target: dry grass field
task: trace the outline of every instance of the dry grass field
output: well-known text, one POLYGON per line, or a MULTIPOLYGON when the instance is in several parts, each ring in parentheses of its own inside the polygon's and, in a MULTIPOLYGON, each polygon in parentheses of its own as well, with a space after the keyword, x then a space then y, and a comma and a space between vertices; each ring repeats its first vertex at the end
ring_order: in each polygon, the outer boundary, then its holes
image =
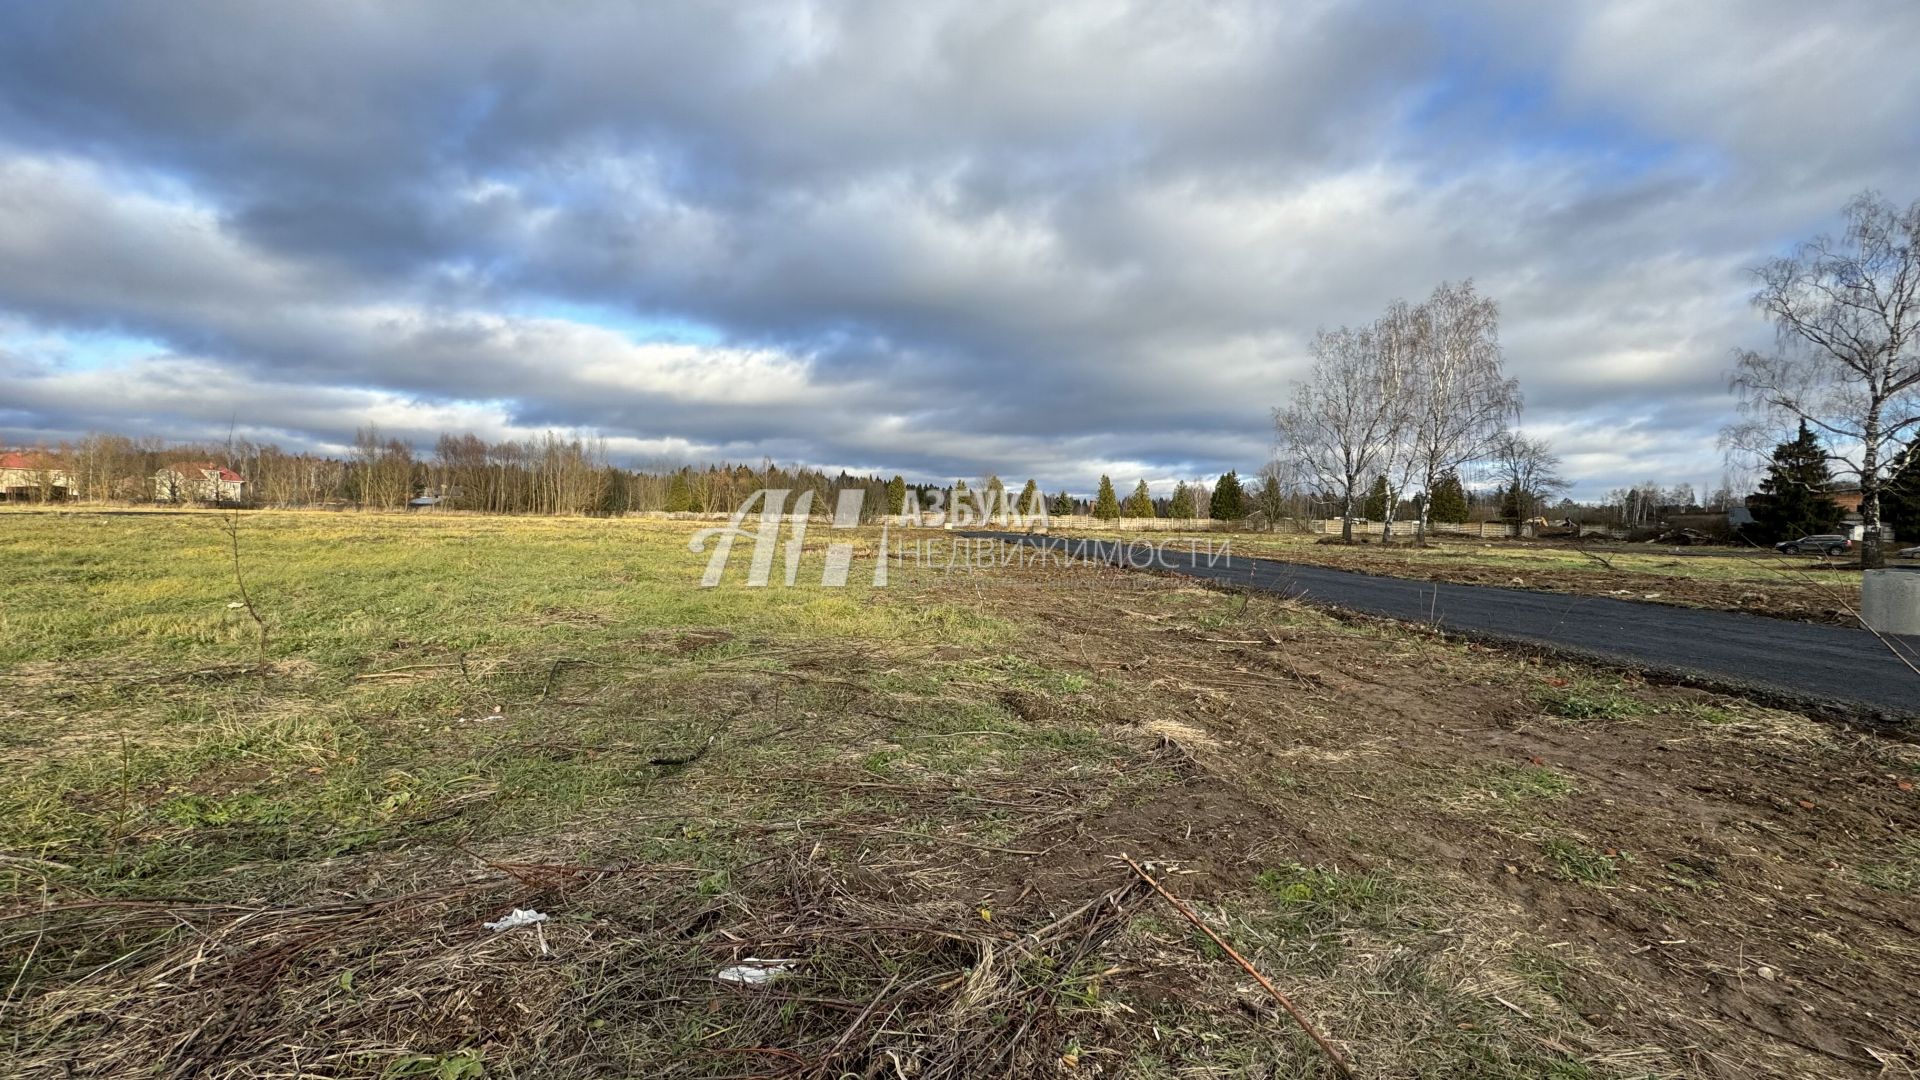
POLYGON ((955 573, 896 563, 885 588, 868 585, 877 535, 863 532, 848 589, 819 588, 820 531, 794 588, 744 589, 745 550, 721 587, 703 590, 689 525, 619 521, 255 513, 236 523, 246 609, 218 514, 12 513, 0 521, 0 1075, 41 1078, 622 1077, 1329 1077, 1338 1075, 1252 978, 1139 878, 1130 856, 1293 999, 1366 1078, 1900 1077, 1920 1070, 1920 750, 1730 698, 1151 575, 1058 566, 955 573), (517 908, 546 921, 491 930, 517 908))

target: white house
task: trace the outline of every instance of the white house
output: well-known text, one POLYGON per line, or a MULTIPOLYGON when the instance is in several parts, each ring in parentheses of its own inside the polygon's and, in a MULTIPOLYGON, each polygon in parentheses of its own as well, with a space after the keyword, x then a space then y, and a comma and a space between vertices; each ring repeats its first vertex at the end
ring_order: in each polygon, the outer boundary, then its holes
POLYGON ((0 501, 59 501, 68 497, 71 486, 68 474, 55 466, 53 459, 43 454, 0 452, 0 501))
POLYGON ((159 502, 233 503, 243 501, 245 479, 232 470, 211 462, 179 463, 162 468, 153 477, 154 499, 159 502))

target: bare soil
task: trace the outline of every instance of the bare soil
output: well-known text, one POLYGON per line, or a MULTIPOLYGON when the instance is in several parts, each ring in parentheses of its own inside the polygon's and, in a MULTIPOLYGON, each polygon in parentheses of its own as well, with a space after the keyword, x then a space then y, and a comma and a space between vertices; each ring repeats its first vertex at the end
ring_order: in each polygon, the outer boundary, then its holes
MULTIPOLYGON (((1147 620, 1094 603, 1049 614, 1058 658, 1086 657, 1127 688, 1109 721, 1135 724, 1183 748, 1192 763, 1177 789, 1122 813, 1076 822, 1075 848, 1091 853, 1117 845, 1198 871, 1182 881, 1196 895, 1216 898, 1276 859, 1422 880, 1462 937, 1517 942, 1565 963, 1553 994, 1579 1022, 1565 1038, 1598 1054, 1658 1047, 1642 1065, 1702 1076, 1909 1075, 1920 1055, 1914 986, 1920 977, 1920 902, 1872 883, 1886 862, 1911 849, 1920 809, 1911 747, 1689 689, 1625 682, 1607 692, 1612 719, 1566 719, 1542 708, 1591 675, 1547 661, 1518 662, 1476 645, 1416 639, 1399 627, 1376 635, 1270 630, 1271 611, 1255 598, 1235 622, 1204 630, 1180 620, 1147 620), (1513 777, 1550 777, 1558 795, 1503 794, 1513 777)), ((1144 596, 1117 606, 1150 607, 1144 596)))

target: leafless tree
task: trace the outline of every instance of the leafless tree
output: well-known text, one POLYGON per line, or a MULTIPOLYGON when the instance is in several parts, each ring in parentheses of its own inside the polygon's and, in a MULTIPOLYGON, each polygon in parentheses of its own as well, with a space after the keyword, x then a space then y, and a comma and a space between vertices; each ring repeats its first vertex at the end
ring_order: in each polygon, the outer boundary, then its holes
POLYGON ((1489 455, 1516 418, 1521 402, 1517 382, 1505 377, 1498 337, 1498 306, 1492 299, 1477 295, 1471 280, 1441 284, 1419 308, 1421 355, 1407 390, 1408 481, 1421 492, 1415 542, 1425 544, 1431 495, 1441 478, 1489 455))
POLYGON ((397 438, 383 439, 377 425, 356 429, 352 460, 358 495, 357 503, 361 506, 382 509, 404 508, 412 494, 413 472, 413 451, 410 444, 397 438))
POLYGON ((1381 404, 1388 417, 1378 454, 1377 475, 1385 479, 1386 488, 1382 519, 1382 543, 1391 541, 1398 507, 1410 484, 1415 460, 1414 413, 1412 408, 1429 347, 1427 317, 1424 307, 1414 307, 1395 299, 1371 328, 1375 351, 1376 377, 1381 404))
POLYGON ((1289 404, 1274 411, 1279 457, 1299 470, 1316 488, 1332 493, 1341 506, 1343 541, 1352 542, 1352 524, 1363 484, 1371 483, 1398 436, 1403 416, 1400 395, 1388 392, 1394 376, 1384 368, 1374 326, 1318 332, 1313 343, 1314 364, 1308 380, 1297 384, 1289 404))
POLYGON ((1779 433, 1803 420, 1819 435, 1838 473, 1858 480, 1864 533, 1862 565, 1874 568, 1883 564, 1879 529, 1882 491, 1893 451, 1920 426, 1920 199, 1902 210, 1870 190, 1854 198, 1844 210, 1845 229, 1838 238, 1822 235, 1755 270, 1762 284, 1752 299, 1777 329, 1777 346, 1772 353, 1740 351, 1731 384, 1741 397, 1743 419, 1725 431, 1723 440, 1737 452, 1756 458, 1779 433))
MULTIPOLYGON (((237 506, 229 506, 221 517, 221 526, 229 541, 232 570, 241 607, 254 622, 256 630, 256 672, 264 681, 267 665, 266 657, 268 633, 267 623, 255 605, 245 579, 240 540, 241 524, 241 512, 237 506)), ((226 445, 226 461, 233 462, 235 441, 233 428, 230 424, 226 445)), ((219 491, 219 480, 214 480, 215 490, 219 491)))
POLYGON ((1298 492, 1298 468, 1280 460, 1270 460, 1261 468, 1250 496, 1250 502, 1258 514, 1263 528, 1270 532, 1279 530, 1283 522, 1290 523, 1296 531, 1305 531, 1302 523, 1304 506, 1308 501, 1298 492))
POLYGON ((1275 417, 1282 459, 1301 471, 1310 485, 1333 494, 1342 507, 1344 539, 1351 540, 1353 517, 1366 485, 1383 476, 1388 487, 1382 539, 1391 538, 1399 504, 1410 491, 1421 491, 1415 538, 1424 544, 1428 525, 1429 494, 1445 475, 1490 455, 1518 413, 1518 385, 1504 374, 1498 339, 1498 308, 1467 282, 1441 284, 1425 302, 1412 306, 1397 300, 1369 327, 1320 333, 1314 344, 1316 363, 1311 377, 1275 417))
POLYGON ((1541 508, 1555 495, 1568 489, 1571 485, 1559 475, 1560 460, 1545 440, 1529 437, 1516 430, 1502 432, 1495 445, 1492 462, 1501 486, 1501 500, 1504 516, 1509 519, 1514 536, 1520 535, 1522 523, 1529 518, 1538 516, 1541 508))

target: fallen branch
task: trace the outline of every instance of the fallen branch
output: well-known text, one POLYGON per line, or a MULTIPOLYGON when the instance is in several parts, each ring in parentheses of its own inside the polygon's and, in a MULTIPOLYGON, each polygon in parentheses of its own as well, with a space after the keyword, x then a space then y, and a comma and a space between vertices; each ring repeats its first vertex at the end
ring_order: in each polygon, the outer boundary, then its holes
POLYGON ((689 765, 699 760, 709 752, 715 744, 717 736, 709 735, 706 741, 697 749, 691 752, 677 755, 657 756, 650 759, 647 764, 658 767, 673 767, 689 765))
POLYGON ((1256 980, 1281 1006, 1343 1076, 1352 1079, 1355 1074, 1340 1052, 1319 1032, 1290 999, 1219 935, 1184 902, 1166 890, 1141 865, 1122 854, 1121 859, 1180 914, 1191 923, 1256 980))
POLYGON ((1574 549, 1580 554, 1601 564, 1602 566, 1611 571, 1616 569, 1611 560, 1597 554, 1582 547, 1574 549))

